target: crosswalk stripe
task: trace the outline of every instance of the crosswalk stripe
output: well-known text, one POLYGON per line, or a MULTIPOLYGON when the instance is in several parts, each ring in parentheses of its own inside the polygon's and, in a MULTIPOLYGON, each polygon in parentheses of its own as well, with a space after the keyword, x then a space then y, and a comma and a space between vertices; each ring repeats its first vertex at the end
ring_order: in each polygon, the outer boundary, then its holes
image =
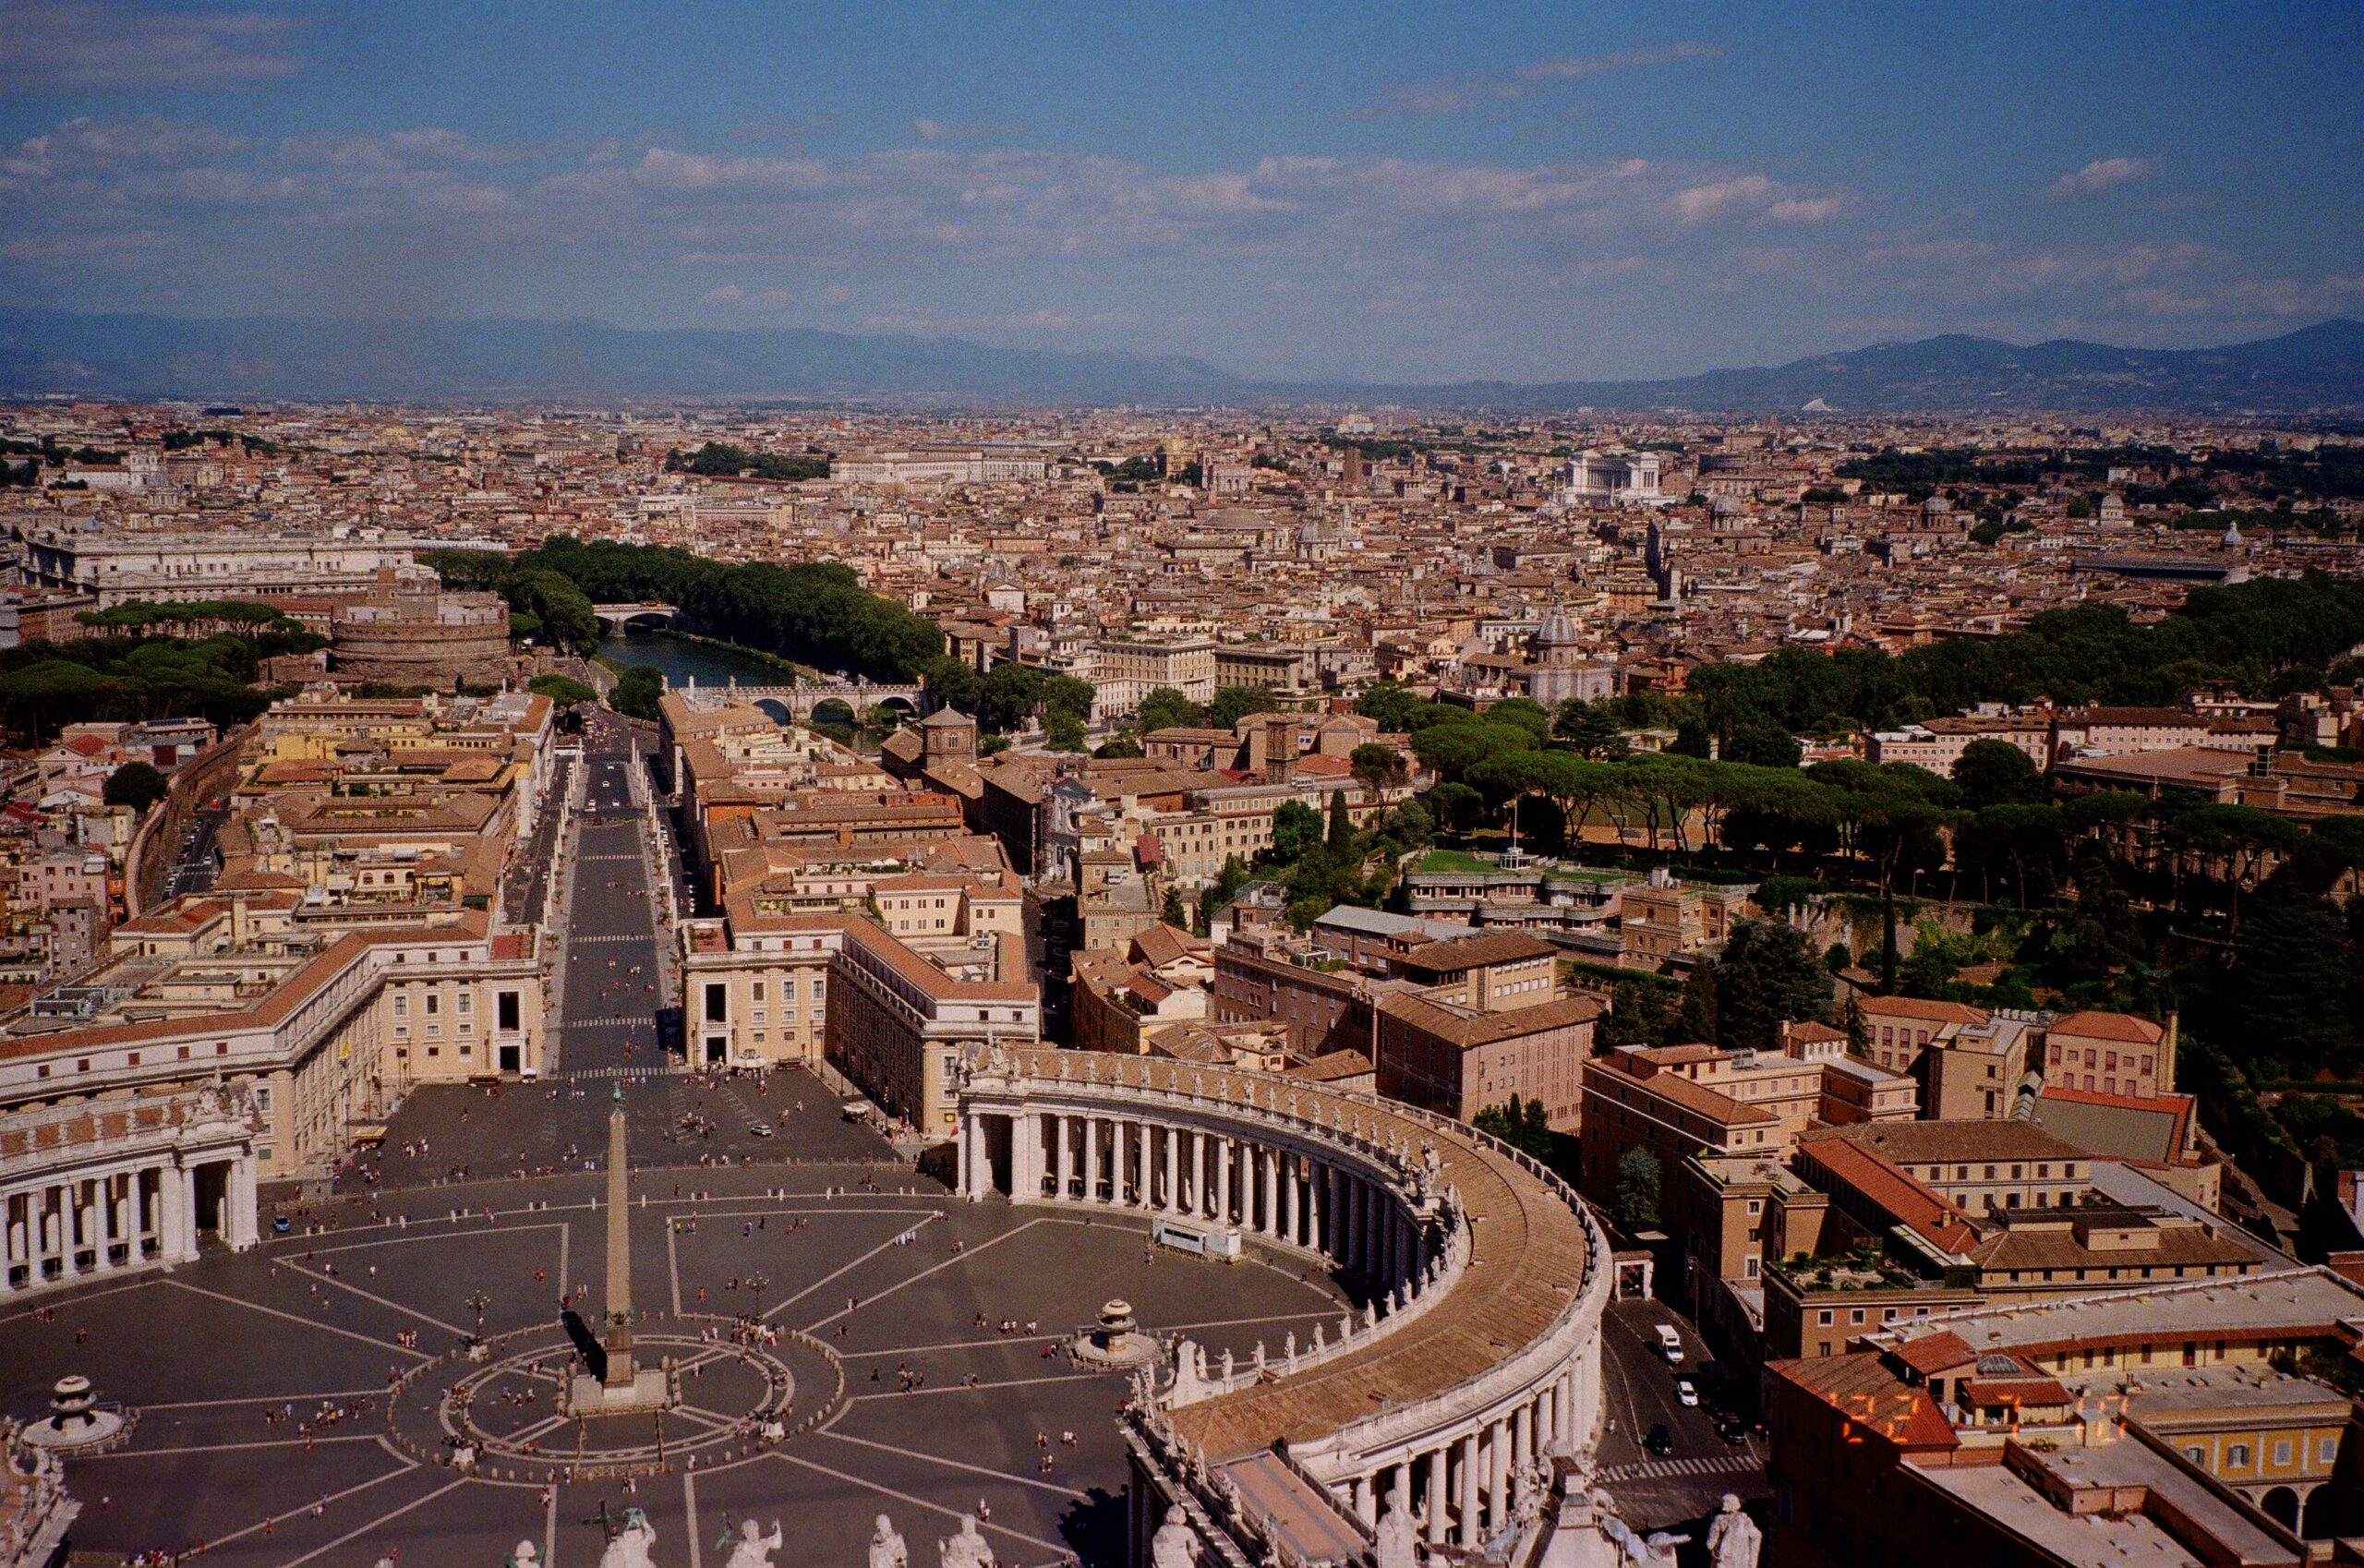
POLYGON ((1611 1482, 1668 1478, 1676 1477, 1740 1474, 1757 1470, 1761 1467, 1754 1458, 1733 1455, 1697 1457, 1646 1462, 1607 1467, 1601 1472, 1603 1480, 1611 1482))

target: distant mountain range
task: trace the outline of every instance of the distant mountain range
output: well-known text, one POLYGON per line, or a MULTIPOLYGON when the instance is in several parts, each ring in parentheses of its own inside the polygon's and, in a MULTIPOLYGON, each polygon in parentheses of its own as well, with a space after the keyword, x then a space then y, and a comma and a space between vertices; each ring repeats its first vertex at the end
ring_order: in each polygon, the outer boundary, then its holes
POLYGON ((142 398, 412 401, 618 401, 639 398, 916 399, 1059 404, 1257 404, 1311 400, 1533 411, 1673 408, 1751 413, 1825 407, 1839 412, 2008 410, 2296 413, 2364 410, 2364 321, 2335 320, 2273 339, 2199 350, 2146 350, 2060 339, 2026 347, 1959 334, 1818 356, 1775 367, 1724 369, 1670 380, 1531 383, 1480 381, 1431 385, 1251 381, 1187 356, 1000 349, 953 338, 848 334, 814 330, 633 330, 595 322, 416 320, 383 323, 307 318, 191 319, 0 308, 0 395, 72 394, 142 398))

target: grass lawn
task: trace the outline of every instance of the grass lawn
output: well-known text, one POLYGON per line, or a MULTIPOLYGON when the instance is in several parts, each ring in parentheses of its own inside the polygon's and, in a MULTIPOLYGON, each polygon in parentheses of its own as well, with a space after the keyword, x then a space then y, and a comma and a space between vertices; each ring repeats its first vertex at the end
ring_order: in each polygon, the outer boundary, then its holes
POLYGON ((1501 868, 1494 863, 1461 850, 1431 850, 1421 860, 1417 869, 1420 874, 1490 874, 1501 868))

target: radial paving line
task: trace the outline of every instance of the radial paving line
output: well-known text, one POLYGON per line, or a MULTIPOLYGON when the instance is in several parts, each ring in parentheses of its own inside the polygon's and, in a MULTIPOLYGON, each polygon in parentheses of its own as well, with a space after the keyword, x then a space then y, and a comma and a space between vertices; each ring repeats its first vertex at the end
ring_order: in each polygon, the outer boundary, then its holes
POLYGON ((386 1351, 411 1357, 421 1361, 432 1359, 428 1354, 409 1349, 393 1342, 382 1340, 335 1325, 318 1321, 295 1314, 177 1280, 164 1282, 176 1288, 358 1341, 386 1351))

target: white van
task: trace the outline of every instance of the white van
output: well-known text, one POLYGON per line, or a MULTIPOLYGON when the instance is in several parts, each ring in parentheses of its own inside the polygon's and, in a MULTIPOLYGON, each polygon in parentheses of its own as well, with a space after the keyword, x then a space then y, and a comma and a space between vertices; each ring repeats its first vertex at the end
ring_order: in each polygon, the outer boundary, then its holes
POLYGON ((1682 1340, 1676 1329, 1670 1324, 1661 1322, 1654 1326, 1660 1353, 1669 1365, 1681 1365, 1685 1358, 1682 1340))

